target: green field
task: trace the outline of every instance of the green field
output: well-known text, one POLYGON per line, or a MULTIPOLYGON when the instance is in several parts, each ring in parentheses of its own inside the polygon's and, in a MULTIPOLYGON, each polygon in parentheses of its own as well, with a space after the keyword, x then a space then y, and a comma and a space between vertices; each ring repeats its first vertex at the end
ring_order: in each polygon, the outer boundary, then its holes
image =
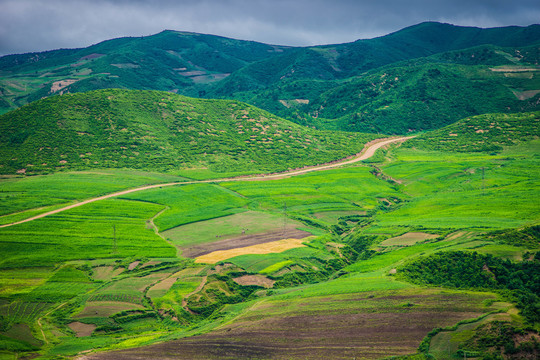
MULTIPOLYGON (((498 151, 468 152, 406 146, 393 147, 380 153, 370 162, 270 181, 235 181, 169 186, 98 201, 32 221, 0 229, 0 244, 3 256, 0 262, 0 346, 9 356, 34 354, 45 360, 57 355, 73 357, 85 350, 123 350, 134 356, 179 349, 190 355, 197 343, 223 346, 230 338, 236 342, 229 350, 236 358, 269 358, 268 349, 292 358, 308 357, 304 349, 317 342, 327 358, 365 357, 370 358, 428 353, 456 355, 461 345, 476 350, 469 340, 485 335, 481 328, 503 318, 511 327, 532 333, 538 326, 534 304, 538 302, 534 282, 538 265, 538 226, 540 209, 534 200, 539 190, 539 140, 525 138, 498 151), (243 235, 268 233, 285 226, 308 230, 316 234, 301 247, 274 254, 238 256, 214 265, 198 265, 178 255, 176 246, 199 245, 243 235), (430 259, 467 258, 468 254, 491 265, 490 271, 529 271, 529 278, 516 275, 522 283, 503 282, 499 288, 489 281, 481 288, 457 286, 452 282, 427 283, 426 274, 409 272, 430 259), (234 278, 263 275, 274 286, 239 285, 234 278), (79 337, 70 325, 89 328, 93 335, 79 337), (293 330, 298 328, 306 329, 302 336, 293 330), (273 345, 282 343, 289 353, 273 345), (450 338, 451 347, 441 345, 450 338)), ((4 218, 21 219, 49 208, 145 184, 185 180, 177 176, 133 171, 106 170, 97 172, 68 172, 32 177, 2 179, 4 218)), ((482 276, 482 264, 476 263, 471 276, 482 276)), ((108 359, 108 353, 97 352, 90 359, 108 359)), ((445 132, 419 136, 441 138, 445 132)), ((433 266, 444 263, 440 260, 427 263, 433 266)))

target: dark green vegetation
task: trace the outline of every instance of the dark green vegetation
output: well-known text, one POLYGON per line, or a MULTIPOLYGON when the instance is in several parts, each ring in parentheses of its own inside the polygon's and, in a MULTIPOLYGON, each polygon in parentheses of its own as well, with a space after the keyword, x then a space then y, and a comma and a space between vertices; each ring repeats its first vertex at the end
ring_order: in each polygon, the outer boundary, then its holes
POLYGON ((298 123, 324 129, 384 133, 401 133, 439 128, 468 116, 496 112, 516 112, 538 110, 540 26, 482 29, 429 22, 410 27, 386 36, 344 44, 299 48, 276 46, 206 35, 167 31, 149 37, 113 39, 84 49, 62 50, 0 57, 0 72, 1 112, 7 111, 46 96, 107 88, 147 89, 168 91, 196 97, 237 99, 251 104, 298 123))
MULTIPOLYGON (((87 350, 98 350, 89 359, 118 359, 165 354, 171 358, 218 359, 226 351, 230 358, 314 358, 305 351, 317 343, 319 358, 379 358, 396 355, 441 358, 478 357, 521 358, 537 354, 538 324, 539 209, 537 202, 539 171, 538 113, 496 114, 473 117, 382 151, 367 163, 269 181, 234 181, 180 185, 185 179, 176 175, 114 169, 7 178, 1 180, 3 223, 22 219, 55 207, 126 188, 159 182, 180 182, 175 186, 153 189, 96 202, 30 222, 0 229, 0 244, 3 256, 0 265, 0 353, 7 359, 33 353, 44 359, 71 358, 87 350), (277 240, 294 226, 317 235, 304 240, 305 246, 271 254, 243 254, 215 264, 200 264, 179 255, 182 248, 210 246, 221 241, 240 241, 245 234, 265 235, 277 240)), ((137 96, 165 98, 167 93, 149 92, 137 96)), ((103 91, 88 94, 94 96, 128 93, 103 91)), ((256 111, 239 103, 223 102, 251 111, 256 111)), ((188 101, 171 95, 164 101, 188 101)), ((220 176, 208 170, 194 175, 220 176)))
POLYGON ((116 90, 100 90, 95 92, 49 97, 0 116, 0 173, 8 174, 21 173, 31 174, 63 170, 127 168, 179 173, 183 170, 209 170, 216 173, 246 173, 279 171, 332 161, 360 152, 366 142, 376 136, 313 130, 305 128, 243 103, 223 100, 198 100, 164 92, 116 90))
MULTIPOLYGON (((540 297, 536 294, 540 294, 540 263, 537 259, 527 260, 517 263, 513 263, 508 260, 502 260, 491 255, 482 255, 475 252, 468 253, 462 252, 450 252, 443 254, 438 253, 415 261, 404 266, 400 272, 403 277, 415 283, 434 285, 442 285, 446 287, 478 289, 487 289, 510 290, 508 296, 514 299, 522 310, 522 314, 529 323, 533 324, 540 321, 540 297)), ((540 236, 535 239, 540 241, 540 236)))

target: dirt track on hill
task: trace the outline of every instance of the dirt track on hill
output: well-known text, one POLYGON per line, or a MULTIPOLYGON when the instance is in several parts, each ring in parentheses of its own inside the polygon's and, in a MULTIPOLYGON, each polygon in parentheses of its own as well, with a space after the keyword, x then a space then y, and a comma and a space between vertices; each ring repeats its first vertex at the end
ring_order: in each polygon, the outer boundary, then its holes
POLYGON ((398 138, 386 138, 374 140, 366 144, 365 148, 361 153, 345 159, 325 164, 313 166, 281 173, 230 178, 207 180, 202 180, 149 185, 126 190, 86 200, 61 208, 38 215, 19 221, 7 224, 0 225, 0 228, 3 228, 39 219, 51 215, 55 214, 81 206, 90 203, 128 194, 135 192, 163 187, 170 186, 184 185, 204 183, 230 182, 233 181, 265 181, 281 179, 306 173, 316 171, 320 171, 335 168, 340 166, 352 164, 369 158, 374 155, 376 150, 389 144, 401 142, 413 137, 400 137, 398 138))

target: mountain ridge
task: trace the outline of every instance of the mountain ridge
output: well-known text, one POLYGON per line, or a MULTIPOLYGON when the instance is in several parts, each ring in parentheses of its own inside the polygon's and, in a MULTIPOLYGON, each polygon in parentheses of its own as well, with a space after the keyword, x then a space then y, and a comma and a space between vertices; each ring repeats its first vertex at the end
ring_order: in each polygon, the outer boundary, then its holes
MULTIPOLYGON (((393 124, 393 117, 368 112, 368 117, 374 119, 368 127, 357 121, 362 110, 360 101, 348 109, 361 109, 344 113, 333 112, 323 116, 309 104, 322 104, 326 92, 339 91, 342 87, 368 76, 374 71, 413 64, 437 67, 440 62, 471 66, 470 73, 479 73, 472 66, 518 65, 538 67, 540 57, 537 46, 540 42, 540 25, 518 26, 485 29, 430 22, 425 22, 373 39, 363 39, 343 44, 302 47, 291 47, 240 40, 212 35, 166 30, 151 36, 112 39, 84 48, 0 57, 0 113, 55 94, 72 93, 111 88, 169 91, 192 97, 234 99, 246 102, 298 123, 319 128, 390 133, 403 133, 410 129, 417 131, 440 127, 465 116, 479 115, 476 109, 452 118, 441 117, 430 123, 393 124), (482 52, 478 48, 489 49, 482 52)), ((532 79, 518 79, 501 73, 499 78, 490 75, 489 87, 505 86, 519 92, 540 90, 536 73, 532 73, 532 79)), ((462 78, 465 87, 475 88, 472 79, 466 76, 462 78)), ((461 93, 453 93, 457 104, 462 103, 461 93)), ((507 92, 505 103, 516 98, 511 92, 507 92)), ((519 105, 509 107, 508 112, 516 112, 521 110, 519 105)), ((492 107, 489 112, 502 111, 492 107)), ((345 92, 355 92, 354 87, 345 92)))

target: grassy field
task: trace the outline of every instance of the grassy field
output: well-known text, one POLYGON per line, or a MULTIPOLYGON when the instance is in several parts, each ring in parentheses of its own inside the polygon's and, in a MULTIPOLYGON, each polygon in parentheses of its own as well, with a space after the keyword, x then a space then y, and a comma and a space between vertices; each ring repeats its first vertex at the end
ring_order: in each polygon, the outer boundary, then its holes
POLYGON ((27 177, 6 177, 0 178, 0 224, 12 222, 54 209, 55 205, 59 206, 134 187, 150 184, 181 181, 186 179, 173 175, 131 170, 116 170, 106 169, 97 171, 57 173, 48 175, 27 177))
MULTIPOLYGON (((508 228, 517 227, 536 221, 538 217, 538 204, 530 200, 535 198, 539 190, 538 180, 540 173, 537 157, 524 154, 518 149, 508 150, 499 155, 422 152, 417 150, 401 149, 394 154, 396 160, 383 167, 384 172, 390 176, 403 181, 403 191, 415 198, 396 211, 378 216, 377 220, 381 226, 396 226, 409 225, 436 228, 464 228, 468 227, 487 228, 508 228)), ((529 144, 529 151, 538 154, 540 143, 536 141, 529 144)))
POLYGON ((255 181, 223 183, 222 186, 235 191, 248 198, 252 201, 251 208, 276 211, 283 210, 285 205, 287 213, 296 214, 311 215, 329 211, 361 211, 373 209, 378 205, 377 198, 397 197, 401 196, 391 184, 373 177, 368 167, 353 167, 346 170, 331 170, 303 175, 287 179, 264 182, 255 181))
MULTIPOLYGON (((538 140, 528 140, 496 152, 451 152, 428 148, 396 147, 380 153, 374 162, 271 181, 246 181, 185 185, 150 190, 92 203, 58 214, 0 230, 0 244, 3 257, 0 261, 0 345, 6 337, 26 349, 9 353, 29 354, 38 352, 43 360, 58 355, 72 357, 83 351, 95 349, 112 350, 163 343, 120 353, 90 355, 91 360, 163 352, 218 357, 208 345, 227 350, 235 358, 307 357, 305 350, 317 344, 322 358, 381 357, 416 353, 418 345, 431 342, 436 352, 456 355, 456 346, 477 333, 477 325, 503 318, 520 327, 525 322, 516 307, 495 305, 514 301, 503 294, 428 287, 405 281, 400 272, 404 265, 435 254, 475 251, 518 262, 533 261, 538 248, 537 229, 539 209, 535 199, 539 189, 538 140), (317 235, 302 241, 305 246, 268 254, 248 254, 218 259, 211 265, 194 264, 194 260, 178 257, 175 245, 211 245, 243 235, 268 234, 286 227, 310 229, 317 235), (455 326, 458 321, 476 318, 494 311, 504 311, 496 317, 493 313, 474 325, 463 325, 421 342, 434 328, 455 326), (440 345, 450 336, 452 346, 447 349, 440 345)), ((124 180, 130 187, 160 181, 182 181, 180 177, 125 171, 106 171, 98 173, 62 173, 36 177, 2 179, 9 201, 4 204, 7 214, 11 209, 37 211, 32 199, 40 197, 40 186, 47 190, 39 206, 52 206, 119 190, 124 180)))

